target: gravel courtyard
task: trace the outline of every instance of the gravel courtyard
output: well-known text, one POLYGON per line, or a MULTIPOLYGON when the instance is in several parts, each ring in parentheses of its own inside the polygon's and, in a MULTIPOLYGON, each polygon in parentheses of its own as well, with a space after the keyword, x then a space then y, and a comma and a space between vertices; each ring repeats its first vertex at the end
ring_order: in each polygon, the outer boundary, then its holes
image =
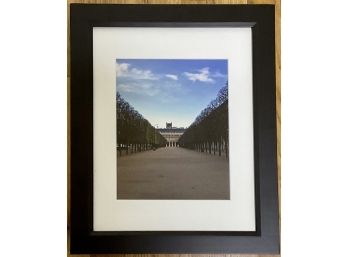
POLYGON ((178 147, 168 147, 164 148, 160 148, 155 151, 147 151, 117 158, 117 199, 207 199, 229 199, 229 169, 228 160, 223 155, 221 157, 185 149, 178 147))

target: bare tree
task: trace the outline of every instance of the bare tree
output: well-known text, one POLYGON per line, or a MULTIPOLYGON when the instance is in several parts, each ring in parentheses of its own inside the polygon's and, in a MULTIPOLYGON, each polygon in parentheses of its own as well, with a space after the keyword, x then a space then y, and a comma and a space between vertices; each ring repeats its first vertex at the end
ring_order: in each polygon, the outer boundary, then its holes
POLYGON ((217 97, 210 102, 206 108, 201 111, 194 121, 179 139, 179 146, 212 154, 219 154, 220 157, 224 151, 226 157, 228 157, 228 85, 227 81, 225 86, 219 90, 217 97))
POLYGON ((145 118, 126 101, 122 97, 117 91, 116 98, 116 104, 117 126, 117 149, 121 157, 123 150, 128 154, 151 149, 159 147, 163 147, 167 142, 165 138, 159 133, 157 131, 145 118))

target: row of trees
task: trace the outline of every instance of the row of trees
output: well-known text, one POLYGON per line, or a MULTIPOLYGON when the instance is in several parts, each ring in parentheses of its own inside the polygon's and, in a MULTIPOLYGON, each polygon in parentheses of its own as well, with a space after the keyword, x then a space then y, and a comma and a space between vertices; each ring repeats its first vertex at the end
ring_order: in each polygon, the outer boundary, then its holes
POLYGON ((117 117, 117 149, 121 157, 123 151, 127 154, 143 151, 151 149, 165 146, 167 142, 165 138, 160 134, 156 130, 145 118, 126 101, 122 97, 117 91, 116 99, 117 109, 116 107, 117 117))
POLYGON ((203 110, 180 138, 179 141, 180 146, 190 149, 221 156, 223 153, 228 159, 228 84, 226 84, 218 93, 217 97, 203 110))

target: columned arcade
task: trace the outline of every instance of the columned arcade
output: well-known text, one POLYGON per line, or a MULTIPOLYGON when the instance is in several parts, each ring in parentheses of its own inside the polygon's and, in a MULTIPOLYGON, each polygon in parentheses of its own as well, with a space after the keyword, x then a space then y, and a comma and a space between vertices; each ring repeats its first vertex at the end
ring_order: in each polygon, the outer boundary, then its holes
POLYGON ((185 131, 185 129, 183 128, 172 127, 172 123, 166 123, 166 128, 163 128, 157 129, 158 131, 167 141, 166 147, 179 147, 178 141, 180 137, 185 131))

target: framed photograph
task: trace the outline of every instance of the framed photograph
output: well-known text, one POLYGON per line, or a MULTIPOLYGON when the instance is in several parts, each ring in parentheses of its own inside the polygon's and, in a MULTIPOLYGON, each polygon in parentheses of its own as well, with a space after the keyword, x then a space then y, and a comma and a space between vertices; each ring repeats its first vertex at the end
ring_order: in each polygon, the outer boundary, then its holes
POLYGON ((276 142, 274 5, 156 5, 70 4, 71 62, 70 116, 71 120, 71 253, 279 253, 279 241, 276 142))

